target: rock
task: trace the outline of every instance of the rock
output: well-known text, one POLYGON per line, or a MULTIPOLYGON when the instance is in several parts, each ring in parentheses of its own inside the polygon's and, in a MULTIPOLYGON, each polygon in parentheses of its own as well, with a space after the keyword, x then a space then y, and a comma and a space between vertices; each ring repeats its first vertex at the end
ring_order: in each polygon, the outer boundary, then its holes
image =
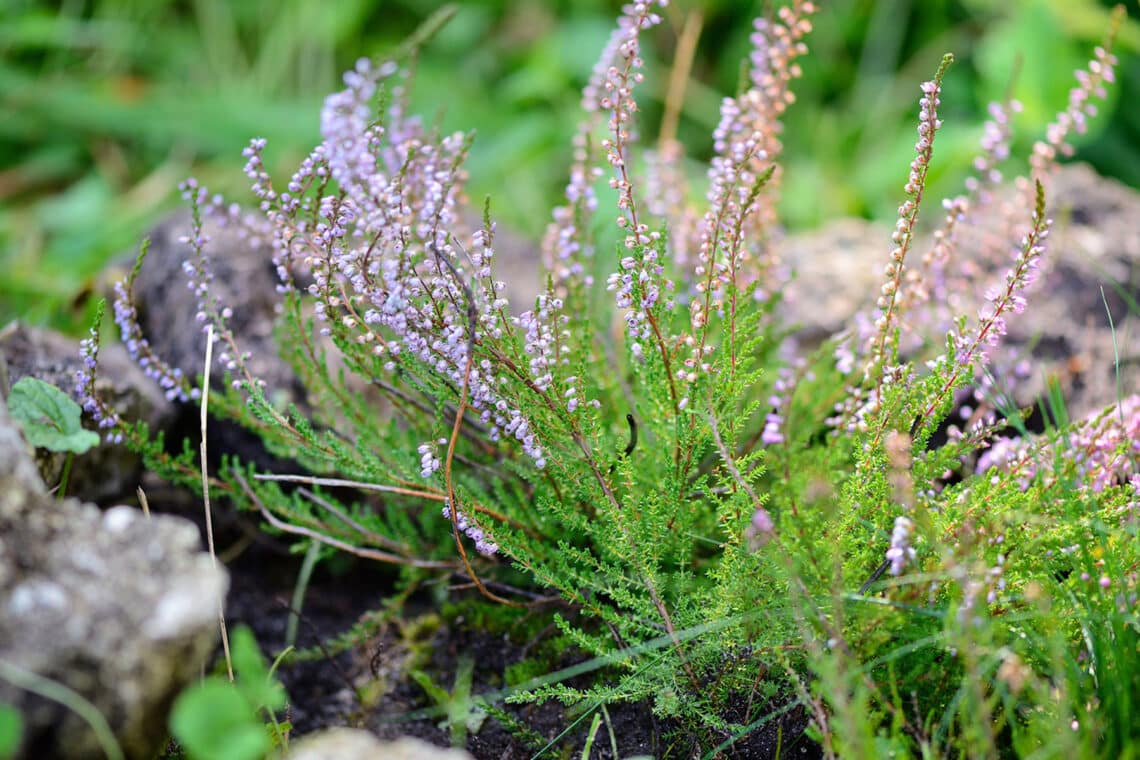
MULTIPOLYGON (((18 429, 13 425, 7 411, 7 406, 4 402, 0 407, 0 479, 0 517, 6 515, 9 510, 5 505, 11 500, 18 500, 35 497, 40 498, 46 496, 46 490, 30 455, 31 447, 26 443, 18 429)), ((0 542, 5 537, 0 533, 0 542)))
MULTIPOLYGON (((62 390, 79 403, 75 375, 82 367, 79 342, 49 330, 11 322, 0 331, 0 358, 6 363, 10 384, 30 375, 62 390)), ((100 368, 96 387, 101 396, 128 421, 145 421, 153 432, 163 431, 174 420, 174 408, 158 387, 131 359, 123 347, 116 342, 106 341, 99 351, 100 368)), ((105 503, 133 495, 141 477, 141 459, 124 447, 103 444, 74 459, 69 479, 68 492, 80 493, 90 501, 105 503)), ((53 485, 59 482, 66 454, 37 451, 37 463, 44 481, 53 485)), ((87 429, 96 429, 88 414, 84 417, 87 429)), ((6 398, 8 386, 0 385, 0 397, 6 398)))
POLYGON ((844 329, 856 312, 871 305, 882 283, 882 269, 887 255, 890 238, 890 229, 861 219, 839 219, 818 230, 789 236, 781 244, 781 256, 794 272, 794 277, 784 290, 781 315, 795 330, 796 337, 802 346, 811 346, 844 329))
POLYGON ((441 748, 411 737, 405 737, 393 742, 383 742, 364 730, 345 728, 334 728, 309 735, 291 745, 287 760, 376 760, 380 758, 387 760, 470 760, 473 756, 462 750, 441 748))
MULTIPOLYGON (((4 406, 0 403, 0 662, 77 693, 104 717, 128 758, 152 758, 166 736, 166 715, 176 694, 196 676, 217 642, 217 602, 228 586, 225 572, 200 551, 198 528, 183 519, 165 516, 147 517, 131 507, 115 506, 105 512, 72 498, 59 503, 48 495, 4 406)), ((105 756, 89 724, 71 709, 26 690, 8 678, 0 679, 0 701, 18 708, 25 722, 21 758, 100 758, 105 756)))

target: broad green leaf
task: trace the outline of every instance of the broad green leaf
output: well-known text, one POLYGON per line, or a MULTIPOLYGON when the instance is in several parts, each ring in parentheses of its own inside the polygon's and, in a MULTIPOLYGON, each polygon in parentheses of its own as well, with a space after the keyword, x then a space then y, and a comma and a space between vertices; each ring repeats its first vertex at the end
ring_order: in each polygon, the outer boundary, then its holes
POLYGON ((449 704, 451 700, 451 695, 444 689, 436 685, 428 674, 420 670, 414 670, 409 672, 409 676, 418 683, 428 696, 440 706, 445 706, 449 704))
POLYGON ((254 708, 238 688, 222 679, 214 677, 189 688, 177 698, 168 723, 172 734, 193 760, 259 760, 271 749, 271 742, 254 708))
POLYGON ((59 452, 84 453, 99 443, 99 435, 83 428, 81 422, 81 409, 71 398, 54 386, 35 378, 24 377, 12 387, 8 400, 8 409, 13 418, 21 424, 25 437, 33 446, 59 452))
POLYGON ((7 704, 0 704, 0 760, 7 760, 14 757, 20 745, 22 733, 22 718, 19 711, 7 704))
POLYGON ((231 639, 231 649, 234 668, 237 675, 237 687, 252 706, 276 710, 283 708, 286 702, 286 694, 281 684, 271 677, 266 661, 262 654, 252 631, 246 626, 239 626, 233 632, 231 639))

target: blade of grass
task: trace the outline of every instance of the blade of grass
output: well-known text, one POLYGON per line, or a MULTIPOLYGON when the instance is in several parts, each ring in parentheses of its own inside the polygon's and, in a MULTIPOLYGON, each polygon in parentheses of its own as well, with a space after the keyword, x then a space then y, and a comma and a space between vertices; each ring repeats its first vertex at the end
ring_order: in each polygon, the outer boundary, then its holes
POLYGON ((0 677, 21 689, 62 705, 74 712, 89 725, 105 755, 111 760, 124 760, 124 754, 110 726, 104 717, 94 705, 79 693, 62 684, 43 677, 31 671, 26 670, 15 664, 0 659, 0 677))
MULTIPOLYGON (((209 495, 209 484, 207 458, 207 426, 208 416, 209 382, 212 360, 212 347, 214 340, 213 326, 208 324, 206 333, 207 337, 201 398, 200 427, 201 440, 200 444, 201 478, 208 550, 215 570, 219 565, 215 549, 212 525, 212 518, 209 495)), ((225 618, 224 601, 219 589, 217 602, 220 631, 229 682, 234 682, 234 673, 225 618)))
POLYGON ((1105 308, 1109 324, 1114 353, 1114 371, 1116 383, 1116 391, 1117 409, 1120 419, 1121 426, 1125 426, 1125 421, 1123 413, 1123 393, 1120 369, 1120 358, 1113 318, 1103 286, 1101 286, 1100 291, 1105 308))

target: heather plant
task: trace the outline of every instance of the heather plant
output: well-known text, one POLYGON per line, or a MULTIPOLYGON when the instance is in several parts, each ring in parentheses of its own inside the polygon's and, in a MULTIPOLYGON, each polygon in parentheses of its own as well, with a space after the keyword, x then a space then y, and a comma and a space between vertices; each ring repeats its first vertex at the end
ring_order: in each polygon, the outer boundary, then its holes
MULTIPOLYGON (((360 61, 321 111, 322 141, 283 184, 264 170, 265 140, 253 140, 244 153, 255 207, 228 204, 191 179, 181 187, 194 215, 184 267, 204 325, 217 337, 226 383, 193 382, 153 353, 138 325, 131 294, 137 268, 117 290, 114 314, 127 347, 174 399, 208 394, 213 415, 243 423, 300 472, 268 472, 231 458, 210 478, 211 489, 260 514, 269 530, 400 567, 406 584, 461 573, 487 604, 546 616, 577 649, 603 663, 588 685, 536 678, 513 691, 510 701, 556 700, 592 711, 616 702, 645 702, 673 728, 676 753, 722 752, 787 711, 799 712, 828 755, 1116 755, 1132 751, 1137 631, 1135 511, 1140 497, 1140 400, 1124 398, 1090 418, 1031 434, 1007 391, 1025 376, 1024 358, 1003 343, 1007 323, 1031 304, 1034 280, 1048 264, 1048 188, 1052 172, 1113 78, 1112 34, 1098 50, 1018 180, 1005 184, 1015 102, 996 105, 964 194, 945 201, 933 236, 919 234, 928 172, 935 157, 947 56, 920 94, 918 136, 874 309, 817 350, 800 347, 780 308, 789 268, 781 259, 775 208, 781 182, 781 124, 807 45, 815 4, 796 0, 757 22, 739 92, 724 99, 705 176, 693 176, 675 140, 643 148, 637 119, 643 37, 659 22, 659 2, 627 4, 585 90, 564 205, 554 210, 541 247, 543 284, 530 302, 512 303, 496 273, 494 201, 466 197, 464 163, 473 135, 445 132, 406 111, 410 75, 400 61, 360 61), (280 280, 279 347, 306 390, 299 396, 257 378, 212 284, 209 225, 230 226, 271 256, 280 280), (482 206, 481 225, 462 211, 482 206)), ((200 469, 191 450, 176 455, 92 394, 98 330, 94 328, 79 388, 110 437, 142 452, 155 472, 196 484, 200 469)))

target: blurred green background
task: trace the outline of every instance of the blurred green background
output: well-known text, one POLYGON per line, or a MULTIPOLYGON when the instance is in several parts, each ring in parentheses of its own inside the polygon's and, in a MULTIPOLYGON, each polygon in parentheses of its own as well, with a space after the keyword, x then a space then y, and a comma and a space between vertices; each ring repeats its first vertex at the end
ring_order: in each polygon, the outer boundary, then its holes
MULTIPOLYGON (((74 331, 81 330, 93 279, 110 259, 132 250, 154 222, 178 204, 175 184, 190 174, 237 200, 247 201, 240 152, 252 136, 267 137, 270 168, 286 175, 316 141, 320 103, 356 58, 390 51, 443 3, 408 0, 92 0, 0 0, 0 326, 13 316, 74 331)), ((841 214, 889 219, 895 212, 913 149, 919 83, 930 77, 944 51, 956 54, 943 97, 945 126, 936 149, 932 192, 938 197, 956 192, 978 142, 987 103, 1011 89, 1026 107, 1016 126, 1022 155, 1067 98, 1074 70, 1082 66, 1107 26, 1111 3, 1096 0, 823 0, 786 130, 784 217, 790 229, 810 227, 841 214)), ((474 0, 460 3, 457 14, 423 52, 413 98, 418 109, 452 129, 476 129, 478 136, 469 164, 471 197, 491 196, 495 218, 537 239, 563 186, 580 90, 612 27, 619 3, 596 0, 474 0)), ((675 0, 644 51, 647 62, 642 133, 650 139, 658 127, 672 48, 688 14, 699 12, 703 29, 678 131, 694 159, 707 158, 721 95, 735 91, 753 17, 771 4, 738 0, 675 0)), ((1077 153, 1104 173, 1140 187, 1140 42, 1139 7, 1133 0, 1119 40, 1120 81, 1077 153)))

